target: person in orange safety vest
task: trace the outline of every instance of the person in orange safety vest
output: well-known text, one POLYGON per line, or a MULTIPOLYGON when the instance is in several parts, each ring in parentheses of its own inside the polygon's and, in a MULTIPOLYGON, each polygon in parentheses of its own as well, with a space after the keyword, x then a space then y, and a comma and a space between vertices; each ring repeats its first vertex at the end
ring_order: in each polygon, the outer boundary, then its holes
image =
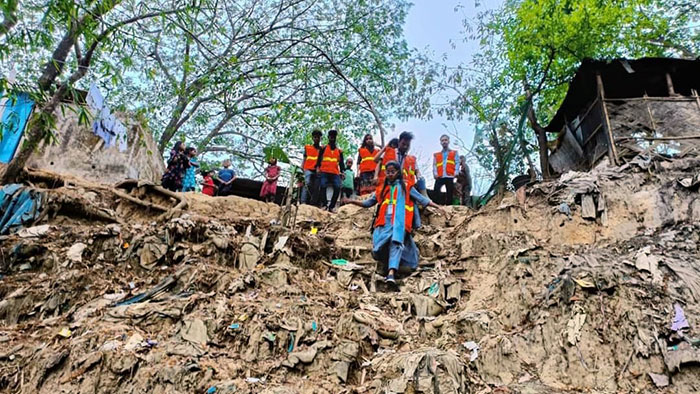
POLYGON ((358 167, 358 191, 359 195, 364 195, 372 193, 375 188, 373 182, 375 175, 375 171, 378 165, 374 158, 377 151, 375 148, 373 138, 371 134, 366 134, 363 139, 362 145, 359 150, 357 159, 358 167))
POLYGON ((322 135, 322 131, 315 129, 312 133, 312 138, 313 144, 305 144, 302 165, 304 176, 304 185, 301 194, 301 204, 308 204, 317 205, 318 201, 318 175, 316 171, 316 166, 318 161, 318 157, 321 149, 320 143, 322 135))
POLYGON ((420 227, 420 216, 415 204, 425 207, 429 206, 437 209, 444 215, 444 210, 404 181, 400 164, 396 161, 391 161, 385 164, 385 180, 381 187, 380 192, 363 201, 343 199, 343 204, 351 204, 367 208, 379 204, 377 212, 373 221, 373 246, 372 253, 375 259, 379 262, 382 273, 386 275, 386 282, 395 284, 395 275, 414 271, 418 265, 419 255, 418 250, 412 238, 412 231, 420 227))
POLYGON ((450 140, 448 135, 441 135, 440 142, 442 146, 442 151, 434 153, 433 162, 433 174, 435 179, 434 192, 440 194, 443 184, 446 189, 446 196, 442 205, 451 205, 453 201, 454 191, 455 185, 454 180, 459 171, 460 162, 457 150, 449 150, 449 144, 450 140))
POLYGON ((336 204, 340 195, 341 187, 341 177, 344 177, 345 167, 345 163, 342 150, 336 145, 338 130, 328 130, 328 144, 320 150, 316 168, 320 178, 320 197, 324 207, 329 211, 334 212, 336 204), (327 203, 326 191, 328 186, 332 186, 333 192, 330 203, 327 203))

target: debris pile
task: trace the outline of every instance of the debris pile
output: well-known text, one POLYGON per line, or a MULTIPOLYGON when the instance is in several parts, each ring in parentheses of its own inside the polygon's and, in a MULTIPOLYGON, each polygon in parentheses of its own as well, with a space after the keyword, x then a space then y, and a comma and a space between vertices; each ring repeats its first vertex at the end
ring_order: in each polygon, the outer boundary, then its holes
POLYGON ((380 279, 371 256, 370 211, 347 205, 333 216, 307 206, 295 211, 235 197, 215 198, 187 193, 177 200, 148 185, 126 184, 115 188, 66 179, 34 183, 43 205, 37 221, 17 222, 0 246, 0 392, 303 393, 409 393, 621 391, 652 391, 666 386, 676 392, 698 392, 700 352, 700 267, 696 263, 700 238, 700 207, 696 179, 700 160, 689 158, 674 160, 641 159, 620 168, 601 166, 588 173, 571 173, 559 180, 531 187, 525 206, 509 196, 476 212, 463 207, 449 208, 450 218, 424 212, 424 226, 415 238, 423 257, 418 271, 399 282, 399 291, 391 291, 380 279))

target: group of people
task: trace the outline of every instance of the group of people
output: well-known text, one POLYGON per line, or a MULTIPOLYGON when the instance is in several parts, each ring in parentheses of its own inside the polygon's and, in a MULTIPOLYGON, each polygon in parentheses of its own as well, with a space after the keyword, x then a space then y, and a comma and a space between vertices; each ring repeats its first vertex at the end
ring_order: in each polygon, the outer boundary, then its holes
MULTIPOLYGON (((421 226, 420 210, 431 207, 446 215, 444 209, 428 198, 424 179, 417 168, 416 157, 409 154, 411 143, 414 137, 411 132, 404 132, 380 149, 375 146, 372 135, 365 135, 357 156, 357 177, 353 169, 353 157, 344 158, 344 152, 337 146, 338 130, 328 130, 326 145, 321 145, 322 132, 315 129, 312 133, 312 144, 305 145, 302 165, 304 179, 301 188, 300 203, 316 205, 334 212, 338 202, 368 208, 378 205, 372 224, 373 256, 377 260, 387 283, 395 284, 397 276, 413 271, 418 267, 419 253, 412 236, 413 231, 421 226), (370 196, 361 200, 351 198, 356 194, 370 196), (332 189, 332 196, 328 199, 327 189, 332 189)), ((446 189, 443 205, 452 205, 456 187, 462 204, 468 205, 471 198, 471 179, 465 158, 449 147, 449 136, 443 135, 440 139, 442 149, 433 155, 433 173, 436 193, 446 189)), ((198 151, 192 147, 185 148, 182 142, 177 142, 171 152, 167 169, 162 179, 162 186, 174 191, 194 191, 196 186, 195 169, 199 167, 196 157, 198 151)), ((215 176, 211 171, 202 171, 202 193, 210 195, 229 195, 232 191, 232 184, 237 178, 235 172, 230 168, 231 162, 227 160, 222 163, 223 167, 215 176)), ((266 201, 273 201, 276 194, 277 181, 281 172, 276 160, 271 158, 265 171, 265 178, 259 195, 266 201)))
MULTIPOLYGON (((185 147, 182 141, 177 141, 171 151, 166 170, 161 179, 161 183, 164 188, 177 192, 191 192, 197 189, 196 169, 200 167, 197 158, 197 149, 193 147, 185 147)), ((210 170, 201 170, 201 190, 203 194, 211 196, 227 196, 233 194, 233 183, 237 178, 235 171, 231 167, 231 161, 227 159, 222 162, 222 168, 217 172, 210 170)), ((260 197, 267 202, 274 201, 277 189, 277 181, 281 173, 281 169, 277 164, 276 158, 271 158, 264 171, 265 179, 260 191, 260 197)))
MULTIPOLYGON (((304 176, 300 198, 301 203, 318 206, 334 212, 340 195, 348 199, 356 194, 360 196, 378 192, 385 178, 386 164, 392 161, 399 163, 403 177, 426 197, 427 193, 424 179, 417 168, 415 156, 408 154, 414 137, 411 132, 404 132, 380 149, 376 147, 371 134, 365 135, 357 155, 357 174, 353 170, 353 157, 344 158, 343 151, 336 146, 338 131, 329 130, 327 137, 327 145, 321 146, 322 132, 316 129, 312 133, 312 144, 305 145, 302 168, 304 176), (332 197, 328 199, 327 188, 332 188, 332 197)), ((453 205, 455 194, 458 198, 457 204, 471 205, 471 177, 465 156, 459 156, 457 151, 449 148, 450 136, 442 135, 440 139, 442 150, 434 154, 433 163, 433 173, 435 180, 434 190, 439 193, 445 187, 445 198, 439 202, 443 205, 453 205)))

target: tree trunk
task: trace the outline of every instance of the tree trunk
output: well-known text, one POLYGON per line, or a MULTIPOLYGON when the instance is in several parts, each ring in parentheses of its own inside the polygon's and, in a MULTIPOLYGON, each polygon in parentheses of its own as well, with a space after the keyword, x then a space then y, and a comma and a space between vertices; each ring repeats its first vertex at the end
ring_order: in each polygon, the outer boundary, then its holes
MULTIPOLYGON (((546 131, 538 122, 534 110, 534 105, 531 100, 527 113, 527 117, 530 125, 536 133, 538 140, 540 160, 540 164, 543 177, 546 180, 551 178, 549 170, 548 149, 546 131)), ((526 91, 528 99, 531 99, 530 92, 526 91)))

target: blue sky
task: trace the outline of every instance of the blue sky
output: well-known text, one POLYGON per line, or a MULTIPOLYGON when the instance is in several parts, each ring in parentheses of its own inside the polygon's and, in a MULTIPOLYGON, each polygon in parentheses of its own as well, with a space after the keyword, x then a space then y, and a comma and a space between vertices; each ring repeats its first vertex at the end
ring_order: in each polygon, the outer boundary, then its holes
MULTIPOLYGON (((433 59, 440 59, 445 54, 447 65, 455 65, 469 61, 471 56, 479 49, 475 42, 464 42, 463 23, 464 18, 474 18, 477 12, 496 7, 503 2, 499 0, 489 0, 480 2, 479 8, 475 8, 475 0, 413 0, 413 5, 408 14, 405 26, 405 38, 410 46, 429 53, 433 59), (455 44, 454 50, 451 41, 455 44), (460 4, 460 9, 455 11, 460 4)), ((432 153, 440 150, 439 139, 440 135, 456 133, 467 146, 471 147, 473 139, 473 128, 467 121, 455 122, 449 121, 441 117, 435 117, 429 120, 411 119, 404 121, 394 120, 394 129, 390 134, 390 138, 405 130, 412 131, 416 136, 411 149, 421 163, 419 167, 426 177, 429 187, 432 187, 432 173, 429 173, 432 162, 432 153)))

